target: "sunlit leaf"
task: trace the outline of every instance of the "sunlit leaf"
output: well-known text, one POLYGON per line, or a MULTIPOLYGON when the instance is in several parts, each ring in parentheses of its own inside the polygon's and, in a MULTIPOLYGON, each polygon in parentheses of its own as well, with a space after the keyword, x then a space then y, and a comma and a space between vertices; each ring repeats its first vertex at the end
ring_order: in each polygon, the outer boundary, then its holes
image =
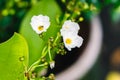
POLYGON ((0 44, 0 80, 25 80, 24 77, 25 66, 26 68, 28 64, 28 47, 26 42, 24 38, 20 35, 16 33, 15 33, 13 37, 7 41, 3 43, 0 44))

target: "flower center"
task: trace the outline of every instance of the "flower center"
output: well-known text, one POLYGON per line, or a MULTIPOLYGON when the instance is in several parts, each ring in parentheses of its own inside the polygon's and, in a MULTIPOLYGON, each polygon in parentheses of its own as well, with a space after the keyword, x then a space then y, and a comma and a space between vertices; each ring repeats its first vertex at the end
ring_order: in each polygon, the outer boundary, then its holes
POLYGON ((65 42, 67 43, 65 44, 71 44, 72 42, 73 41, 69 38, 67 38, 65 42))
POLYGON ((70 27, 66 26, 64 27, 67 29, 70 27))
POLYGON ((40 31, 41 31, 45 28, 43 26, 39 26, 38 29, 40 31))

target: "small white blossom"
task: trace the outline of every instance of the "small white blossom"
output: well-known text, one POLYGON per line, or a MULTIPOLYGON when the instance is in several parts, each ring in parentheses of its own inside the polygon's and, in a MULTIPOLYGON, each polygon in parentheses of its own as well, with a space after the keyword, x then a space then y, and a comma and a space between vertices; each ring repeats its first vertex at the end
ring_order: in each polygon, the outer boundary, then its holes
POLYGON ((83 41, 83 38, 76 34, 66 33, 68 34, 64 34, 63 39, 65 46, 70 52, 72 48, 78 47, 78 48, 82 45, 83 41))
POLYGON ((55 66, 55 61, 51 61, 50 63, 50 67, 52 70, 55 66))
POLYGON ((79 23, 73 22, 70 20, 66 20, 68 21, 65 21, 63 25, 61 30, 60 30, 62 37, 66 32, 70 32, 73 33, 78 34, 78 32, 80 28, 78 24, 79 23))
POLYGON ((66 21, 65 21, 63 25, 61 30, 60 31, 63 38, 63 42, 64 42, 66 48, 67 48, 70 52, 72 48, 79 47, 81 46, 83 42, 83 38, 78 35, 78 31, 80 30, 79 24, 75 22, 70 21, 72 20, 68 20, 66 21))
POLYGON ((32 28, 37 34, 41 34, 43 32, 47 32, 45 31, 49 28, 50 24, 49 17, 47 16, 40 15, 36 16, 33 16, 30 23, 32 27, 32 28))

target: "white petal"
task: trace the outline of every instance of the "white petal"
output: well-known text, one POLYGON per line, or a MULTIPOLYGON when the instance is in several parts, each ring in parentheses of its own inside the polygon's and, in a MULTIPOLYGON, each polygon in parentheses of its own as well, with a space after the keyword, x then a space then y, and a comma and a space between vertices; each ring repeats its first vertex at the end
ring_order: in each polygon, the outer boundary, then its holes
POLYGON ((70 21, 72 20, 68 20, 66 21, 65 21, 62 27, 62 28, 67 30, 68 29, 73 29, 77 31, 81 28, 79 27, 78 23, 74 22, 70 21))
POLYGON ((60 30, 62 37, 66 32, 70 32, 74 34, 74 33, 77 34, 78 34, 78 32, 80 28, 78 24, 78 23, 73 22, 70 20, 66 20, 68 21, 65 21, 63 25, 61 30, 60 30))
POLYGON ((69 47, 65 47, 69 50, 67 51, 71 51, 71 48, 69 47))
POLYGON ((83 38, 79 36, 77 36, 76 41, 76 45, 78 48, 82 45, 83 41, 83 38))
POLYGON ((55 66, 55 63, 56 62, 52 61, 50 63, 50 67, 52 70, 55 66))

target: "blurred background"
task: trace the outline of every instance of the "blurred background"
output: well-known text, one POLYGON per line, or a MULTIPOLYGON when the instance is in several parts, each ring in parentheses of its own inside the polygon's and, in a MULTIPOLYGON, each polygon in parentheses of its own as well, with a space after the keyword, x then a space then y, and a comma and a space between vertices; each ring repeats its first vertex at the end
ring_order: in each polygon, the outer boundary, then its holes
MULTIPOLYGON (((91 0, 87 1, 85 2, 93 3, 98 7, 95 7, 99 9, 99 13, 98 14, 100 18, 103 32, 103 41, 99 57, 98 58, 96 61, 96 62, 88 73, 81 79, 79 80, 120 80, 120 1, 118 0, 91 0)), ((15 32, 19 32, 20 25, 22 21, 27 13, 31 8, 33 6, 38 2, 41 0, 0 0, 0 43, 1 43, 9 39, 14 33, 15 32)), ((62 9, 64 5, 63 5, 60 0, 56 0, 61 7, 62 9)), ((79 0, 81 1, 85 1, 85 0, 79 0)), ((97 35, 97 32, 96 33, 97 35)))

